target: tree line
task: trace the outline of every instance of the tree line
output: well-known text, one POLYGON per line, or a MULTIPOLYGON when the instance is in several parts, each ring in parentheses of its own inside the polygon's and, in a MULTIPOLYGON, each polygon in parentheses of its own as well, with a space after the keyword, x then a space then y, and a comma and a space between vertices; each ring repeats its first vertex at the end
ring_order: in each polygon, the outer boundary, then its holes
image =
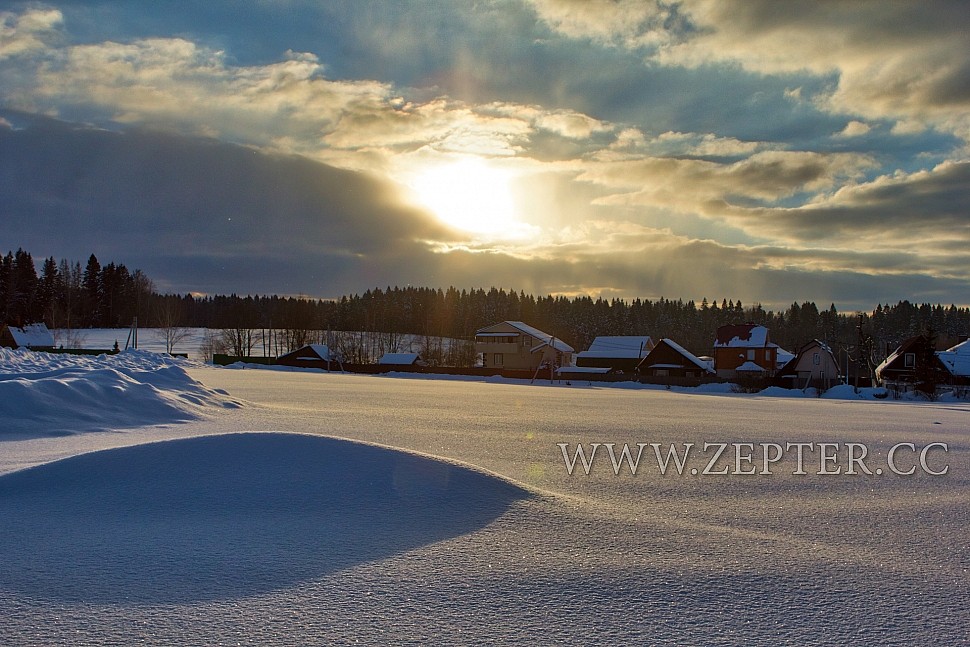
POLYGON ((377 288, 331 300, 279 296, 159 294, 146 274, 112 261, 103 266, 93 253, 83 267, 79 261, 44 259, 39 275, 30 254, 20 248, 0 259, 0 306, 5 323, 19 325, 42 320, 51 328, 127 327, 135 316, 143 327, 196 327, 238 331, 256 329, 285 331, 286 347, 314 337, 309 331, 373 332, 388 335, 415 335, 438 338, 471 339, 477 329, 502 320, 521 320, 561 339, 578 350, 586 349, 596 335, 649 335, 656 339, 668 336, 698 355, 711 354, 716 327, 749 321, 768 327, 773 342, 793 352, 812 339, 823 340, 838 348, 882 358, 905 338, 929 331, 946 344, 970 333, 970 308, 914 303, 879 304, 869 313, 839 312, 834 304, 820 310, 814 302, 793 303, 782 311, 767 310, 760 304, 743 305, 740 300, 624 299, 530 295, 516 290, 403 287, 377 288))

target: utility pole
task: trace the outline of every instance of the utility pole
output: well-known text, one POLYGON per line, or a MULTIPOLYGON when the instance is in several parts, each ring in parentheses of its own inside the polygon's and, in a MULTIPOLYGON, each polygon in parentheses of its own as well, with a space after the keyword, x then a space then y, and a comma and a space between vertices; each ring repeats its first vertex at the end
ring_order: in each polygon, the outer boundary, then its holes
POLYGON ((858 335, 858 360, 856 364, 856 372, 854 390, 855 394, 859 392, 859 374, 862 367, 864 339, 862 323, 863 317, 861 312, 858 317, 858 323, 857 327, 858 335))

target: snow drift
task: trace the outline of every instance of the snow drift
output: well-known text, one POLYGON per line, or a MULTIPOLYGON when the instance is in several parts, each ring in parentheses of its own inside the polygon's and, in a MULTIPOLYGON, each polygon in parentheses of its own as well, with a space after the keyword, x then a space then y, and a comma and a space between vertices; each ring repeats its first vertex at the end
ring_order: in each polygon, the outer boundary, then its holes
POLYGON ((189 376, 182 367, 185 362, 166 355, 134 350, 125 351, 116 355, 83 356, 0 349, 0 436, 34 436, 57 435, 104 429, 134 427, 196 419, 206 407, 238 407, 239 403, 228 398, 226 393, 209 389, 189 376))
POLYGON ((468 467, 377 446, 319 436, 277 433, 240 433, 145 444, 77 456, 0 477, 0 545, 5 547, 0 589, 20 591, 33 598, 117 604, 149 604, 234 599, 289 587, 351 566, 471 532, 485 526, 529 493, 512 483, 468 467))

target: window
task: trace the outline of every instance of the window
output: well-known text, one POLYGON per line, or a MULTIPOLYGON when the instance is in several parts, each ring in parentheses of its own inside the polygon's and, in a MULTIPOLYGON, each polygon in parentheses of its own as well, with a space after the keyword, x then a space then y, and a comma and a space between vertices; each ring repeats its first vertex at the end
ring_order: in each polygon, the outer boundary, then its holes
POLYGON ((527 336, 523 338, 523 345, 526 347, 531 347, 532 343, 532 338, 527 336))
POLYGON ((747 359, 754 361, 756 357, 755 353, 757 352, 753 349, 749 349, 747 352, 747 359))
POLYGON ((905 353, 904 358, 904 368, 915 368, 915 353, 905 353))
POLYGON ((820 365, 820 353, 816 352, 813 356, 813 365, 817 366, 820 365))
POLYGON ((504 365, 504 357, 502 353, 495 353, 493 359, 493 365, 497 367, 504 365))

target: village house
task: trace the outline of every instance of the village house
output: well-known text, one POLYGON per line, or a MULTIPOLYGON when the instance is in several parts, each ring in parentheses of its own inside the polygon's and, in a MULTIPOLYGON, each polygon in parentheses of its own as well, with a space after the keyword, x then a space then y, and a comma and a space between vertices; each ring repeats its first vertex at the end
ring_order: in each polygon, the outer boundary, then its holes
POLYGON ((916 388, 931 390, 927 380, 943 383, 948 382, 951 374, 949 370, 931 345, 931 341, 926 335, 918 335, 907 339, 876 368, 876 379, 885 386, 905 390, 916 388))
POLYGON ((475 344, 476 352, 482 359, 483 367, 494 368, 534 370, 543 365, 566 366, 572 364, 574 348, 554 337, 522 322, 514 321, 505 321, 478 330, 475 335, 475 344))
POLYGON ((797 353, 779 372, 779 377, 786 378, 792 380, 792 388, 804 388, 813 387, 823 390, 830 388, 839 382, 840 370, 835 354, 827 344, 816 339, 803 346, 797 353))
POLYGON ((716 331, 714 349, 714 367, 718 377, 733 378, 746 375, 751 376, 761 375, 770 376, 774 374, 777 368, 777 356, 778 346, 770 342, 769 332, 766 327, 752 323, 720 326, 716 331))
POLYGON ((328 346, 321 344, 310 344, 276 358, 276 365, 317 368, 327 370, 340 369, 339 359, 331 351, 328 346))
POLYGON ((52 350, 55 345, 55 339, 44 323, 36 323, 20 327, 5 325, 0 332, 0 347, 15 348, 26 348, 34 350, 52 350))
POLYGON ((576 356, 576 367, 605 368, 614 371, 633 372, 644 357, 653 349, 655 344, 650 336, 600 336, 595 338, 587 350, 579 352, 576 356))
POLYGON ((713 371, 708 363, 694 355, 672 340, 664 337, 654 347, 640 362, 637 369, 640 375, 655 377, 701 377, 713 375, 713 371))

